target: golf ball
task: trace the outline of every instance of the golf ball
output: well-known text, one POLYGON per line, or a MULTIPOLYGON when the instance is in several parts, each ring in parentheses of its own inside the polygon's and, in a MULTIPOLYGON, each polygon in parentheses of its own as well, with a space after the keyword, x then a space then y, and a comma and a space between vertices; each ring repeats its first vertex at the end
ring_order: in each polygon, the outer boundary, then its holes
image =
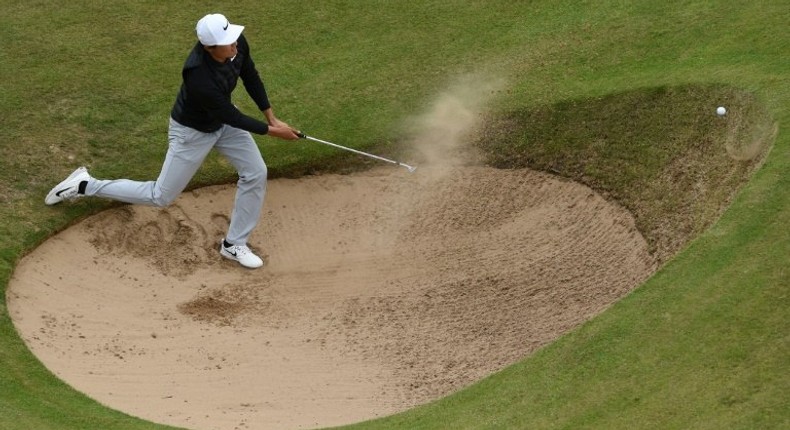
POLYGON ((727 111, 725 107, 721 107, 721 106, 717 108, 716 113, 720 116, 721 116, 725 115, 727 111))

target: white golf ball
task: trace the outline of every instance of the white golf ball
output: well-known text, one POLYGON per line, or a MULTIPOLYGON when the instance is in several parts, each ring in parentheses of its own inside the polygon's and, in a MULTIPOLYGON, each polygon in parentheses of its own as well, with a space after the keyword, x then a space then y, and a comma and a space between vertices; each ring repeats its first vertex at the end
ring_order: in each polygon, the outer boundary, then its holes
POLYGON ((720 116, 721 116, 725 115, 727 111, 725 107, 718 107, 716 111, 716 113, 720 116))

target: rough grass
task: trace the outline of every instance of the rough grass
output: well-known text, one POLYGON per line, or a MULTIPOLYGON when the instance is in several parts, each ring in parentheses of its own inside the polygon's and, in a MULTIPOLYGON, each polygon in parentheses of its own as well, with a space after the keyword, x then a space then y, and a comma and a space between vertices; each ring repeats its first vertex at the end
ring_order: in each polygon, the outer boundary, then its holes
POLYGON ((733 197, 767 153, 775 137, 775 125, 770 115, 753 95, 745 91, 722 85, 684 85, 686 86, 646 88, 589 99, 570 100, 547 106, 537 106, 499 114, 487 120, 490 125, 477 139, 477 145, 485 150, 489 160, 495 166, 505 168, 529 167, 554 173, 586 184, 623 205, 636 216, 637 226, 661 261, 665 261, 713 223, 729 205, 733 197), (730 110, 726 116, 716 116, 714 108, 725 104, 730 110))

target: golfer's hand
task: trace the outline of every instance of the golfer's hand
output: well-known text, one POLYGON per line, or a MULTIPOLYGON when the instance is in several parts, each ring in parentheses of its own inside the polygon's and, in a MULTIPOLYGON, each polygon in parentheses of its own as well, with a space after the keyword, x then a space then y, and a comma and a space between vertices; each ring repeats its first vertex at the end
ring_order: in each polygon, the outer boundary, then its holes
POLYGON ((272 114, 267 119, 270 125, 274 126, 279 127, 291 128, 288 124, 281 120, 277 118, 272 114))
MULTIPOLYGON (((285 126, 279 125, 269 124, 268 135, 280 138, 286 140, 298 140, 299 138, 295 131, 286 125, 285 126)), ((279 122, 283 124, 285 123, 279 122)))

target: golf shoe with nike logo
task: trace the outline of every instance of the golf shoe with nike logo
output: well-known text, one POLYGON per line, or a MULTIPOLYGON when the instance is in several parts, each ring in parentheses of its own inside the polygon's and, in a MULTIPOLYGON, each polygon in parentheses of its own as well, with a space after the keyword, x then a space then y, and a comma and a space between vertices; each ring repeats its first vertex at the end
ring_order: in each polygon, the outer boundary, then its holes
POLYGON ((237 245, 225 246, 225 241, 223 238, 220 242, 220 254, 225 258, 236 261, 243 266, 249 268, 260 268, 263 264, 263 260, 252 252, 246 245, 237 245))

